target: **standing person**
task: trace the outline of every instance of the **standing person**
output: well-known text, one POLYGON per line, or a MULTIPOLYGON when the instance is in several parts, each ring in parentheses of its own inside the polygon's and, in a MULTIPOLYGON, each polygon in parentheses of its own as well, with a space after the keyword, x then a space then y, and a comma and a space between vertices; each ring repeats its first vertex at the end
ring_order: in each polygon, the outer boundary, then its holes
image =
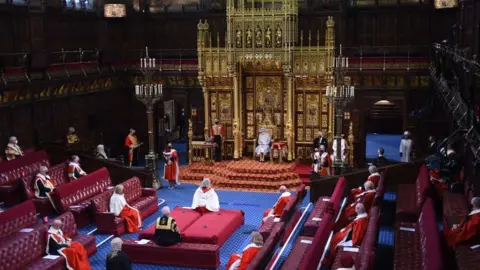
POLYGON ((73 155, 75 156, 72 156, 67 168, 68 176, 70 181, 73 181, 83 176, 87 175, 87 174, 80 166, 80 159, 77 155, 73 155))
POLYGON ((114 192, 110 199, 110 211, 117 217, 122 217, 125 221, 126 229, 128 233, 138 232, 142 226, 142 220, 138 209, 131 207, 127 202, 125 198, 124 191, 124 186, 120 184, 115 187, 114 192))
POLYGON ((438 144, 434 137, 433 136, 429 136, 428 141, 428 154, 431 155, 435 155, 437 152, 438 144))
POLYGON ((388 160, 384 156, 385 151, 384 148, 379 148, 377 151, 377 157, 373 162, 372 164, 375 166, 381 166, 387 164, 388 160))
POLYGON ((130 131, 125 140, 125 146, 127 151, 128 157, 129 166, 131 167, 133 166, 137 166, 138 160, 138 148, 141 144, 142 143, 139 144, 136 134, 136 131, 132 128, 131 127, 130 131))
POLYGON ((175 186, 180 184, 179 179, 179 172, 178 155, 177 151, 173 148, 171 143, 168 143, 168 144, 163 153, 164 161, 165 161, 164 168, 164 179, 168 181, 169 185, 169 189, 173 189, 175 186))
POLYGON ((14 136, 13 136, 9 138, 9 143, 8 143, 5 151, 6 157, 6 158, 8 161, 13 160, 24 155, 24 154, 19 145, 18 146, 18 141, 16 137, 14 136))
POLYGON ((405 131, 403 137, 401 141, 399 150, 399 154, 401 158, 401 162, 410 162, 412 161, 411 154, 412 146, 413 142, 410 137, 411 136, 409 131, 405 131))
POLYGON ((122 239, 118 237, 115 237, 111 242, 111 247, 112 251, 107 255, 106 264, 106 270, 131 270, 131 262, 126 253, 122 251, 122 247, 123 243, 122 239))
POLYGON ((108 159, 108 157, 105 151, 104 146, 103 144, 99 144, 96 149, 96 153, 95 157, 98 159, 108 159))
POLYGON ((178 229, 175 219, 170 216, 170 209, 167 205, 161 209, 162 216, 157 219, 155 223, 155 242, 160 246, 169 246, 173 245, 182 241, 180 232, 178 229))
POLYGON ((222 149, 221 150, 222 145, 222 141, 225 136, 225 132, 224 128, 222 124, 220 124, 218 119, 214 119, 214 125, 212 126, 210 134, 213 139, 214 143, 216 143, 214 160, 218 162, 219 161, 221 161, 221 157, 222 149))
POLYGON ((314 139, 313 144, 313 149, 317 148, 320 149, 320 146, 324 146, 325 151, 328 151, 328 143, 327 139, 323 136, 323 132, 321 131, 318 132, 318 137, 314 139))

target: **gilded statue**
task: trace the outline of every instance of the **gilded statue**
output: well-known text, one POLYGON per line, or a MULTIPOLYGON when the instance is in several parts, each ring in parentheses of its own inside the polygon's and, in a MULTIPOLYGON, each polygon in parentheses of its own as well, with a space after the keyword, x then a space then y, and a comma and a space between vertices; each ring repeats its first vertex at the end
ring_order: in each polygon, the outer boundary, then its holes
POLYGON ((270 48, 272 44, 272 32, 270 28, 271 27, 267 27, 267 29, 265 35, 265 47, 270 48))
POLYGON ((255 41, 256 45, 257 48, 261 48, 262 46, 262 32, 260 28, 258 26, 256 32, 256 37, 255 41))
POLYGON ((239 28, 236 32, 236 46, 237 48, 241 48, 242 46, 242 32, 239 28))
POLYGON ((282 31, 280 27, 277 27, 276 32, 275 41, 276 47, 282 47, 282 31))
POLYGON ((249 27, 246 32, 246 46, 247 48, 251 48, 252 46, 252 32, 249 27))

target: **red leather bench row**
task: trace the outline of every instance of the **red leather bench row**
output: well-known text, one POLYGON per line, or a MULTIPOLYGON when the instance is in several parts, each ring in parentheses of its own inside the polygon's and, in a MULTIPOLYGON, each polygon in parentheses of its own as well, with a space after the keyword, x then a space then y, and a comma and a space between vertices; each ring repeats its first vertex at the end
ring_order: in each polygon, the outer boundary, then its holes
POLYGON ((24 228, 30 228, 38 226, 38 222, 37 213, 33 201, 27 201, 12 207, 7 210, 0 213, 0 239, 16 233, 24 228))
MULTIPOLYGON (((94 217, 97 227, 98 233, 107 234, 113 234, 117 236, 126 233, 125 220, 121 217, 116 217, 109 210, 110 199, 113 193, 113 189, 109 189, 91 198, 94 213, 94 217)), ((154 213, 158 210, 158 199, 155 190, 150 188, 142 188, 140 181, 136 176, 123 182, 125 199, 129 205, 137 209, 141 215, 142 219, 147 217, 154 213)))
POLYGON ((55 205, 56 210, 60 213, 64 213, 70 210, 73 214, 78 227, 82 227, 88 224, 93 220, 93 216, 90 210, 92 197, 103 192, 112 185, 108 170, 104 167, 77 180, 59 186, 50 194, 55 205))
POLYGON ((397 195, 396 218, 397 221, 412 222, 416 222, 422 208, 422 205, 428 192, 430 188, 429 174, 426 165, 421 165, 417 178, 417 179, 415 184, 404 184, 398 185, 397 195))
POLYGON ((396 227, 395 238, 395 246, 394 269, 429 270, 440 270, 445 269, 443 260, 439 233, 436 220, 434 205, 432 199, 426 198, 423 204, 421 213, 417 222, 398 222, 396 227))
POLYGON ((325 196, 318 199, 313 209, 304 225, 303 231, 303 235, 313 237, 317 231, 318 228, 323 216, 325 213, 326 207, 329 202, 333 202, 333 213, 336 217, 336 215, 340 209, 343 198, 345 197, 347 185, 344 177, 341 177, 337 182, 333 193, 331 197, 325 196))
MULTIPOLYGON (((0 269, 4 270, 31 269, 65 269, 65 260, 62 256, 54 260, 44 259, 46 248, 46 234, 48 226, 42 223, 40 228, 29 232, 22 232, 15 235, 10 235, 3 239, 0 245, 0 269)), ((62 228, 63 232, 75 241, 82 243, 86 249, 89 256, 96 252, 95 236, 91 235, 78 235, 77 230, 73 216, 69 211, 57 218, 62 220, 64 224, 62 228)))
MULTIPOLYGON (((281 221, 286 222, 291 218, 295 210, 295 206, 296 206, 298 202, 302 201, 306 194, 306 189, 305 191, 306 186, 302 183, 297 189, 295 193, 292 198, 285 207, 280 218, 279 222, 281 221)), ((268 238, 275 224, 276 223, 277 223, 274 217, 270 217, 262 224, 258 230, 264 239, 268 238)))
POLYGON ((444 226, 451 228, 453 224, 459 224, 469 213, 469 207, 471 200, 474 196, 472 191, 469 187, 468 183, 465 183, 463 193, 453 193, 448 190, 444 190, 441 195, 442 201, 442 208, 443 212, 444 226))
POLYGON ((250 264, 248 265, 247 270, 267 269, 266 267, 272 259, 273 253, 275 249, 281 238, 282 233, 284 229, 284 222, 277 222, 274 226, 268 238, 264 240, 264 244, 250 264))
POLYGON ((40 166, 45 166, 50 167, 50 163, 46 151, 37 151, 11 161, 0 163, 0 201, 4 202, 8 207, 19 203, 23 197, 21 186, 21 178, 27 175, 31 175, 39 170, 40 166))
POLYGON ((456 263, 457 261, 457 269, 460 270, 474 270, 479 269, 480 265, 480 247, 476 247, 475 246, 471 245, 459 245, 454 248, 456 263), (475 247, 474 249, 471 248, 475 247))

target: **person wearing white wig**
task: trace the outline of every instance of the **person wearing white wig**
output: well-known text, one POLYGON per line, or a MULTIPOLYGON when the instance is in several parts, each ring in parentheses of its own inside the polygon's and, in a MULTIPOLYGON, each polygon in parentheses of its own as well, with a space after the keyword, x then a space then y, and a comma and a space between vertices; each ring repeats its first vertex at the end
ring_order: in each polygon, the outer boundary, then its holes
POLYGON ((106 264, 106 270, 130 270, 132 269, 131 264, 131 262, 126 253, 122 251, 122 247, 123 243, 122 239, 118 237, 115 237, 111 242, 111 247, 112 251, 107 255, 106 264))
POLYGON ((13 160, 24 155, 24 154, 19 145, 18 146, 18 141, 16 137, 14 136, 13 136, 9 138, 9 142, 7 145, 5 152, 6 158, 8 161, 13 160))
POLYGON ((258 142, 255 152, 257 157, 259 157, 260 161, 264 161, 265 155, 269 154, 270 148, 271 136, 265 128, 261 128, 259 131, 258 142))
POLYGON ((211 182, 209 178, 204 178, 200 187, 196 191, 193 198, 192 206, 191 208, 202 214, 209 212, 218 212, 220 208, 218 195, 215 191, 211 186, 211 182))
POLYGON ((412 145, 413 143, 410 137, 411 136, 409 131, 405 131, 403 135, 403 137, 401 141, 399 150, 399 154, 401 158, 401 162, 411 162, 412 160, 411 156, 412 152, 412 145))

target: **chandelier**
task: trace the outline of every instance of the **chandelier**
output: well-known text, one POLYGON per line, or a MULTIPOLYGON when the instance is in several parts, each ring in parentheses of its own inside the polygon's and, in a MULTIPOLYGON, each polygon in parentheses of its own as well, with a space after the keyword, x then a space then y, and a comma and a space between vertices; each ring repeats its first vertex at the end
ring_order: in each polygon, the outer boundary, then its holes
POLYGON ((339 108, 344 109, 347 105, 349 103, 353 101, 355 94, 355 88, 350 83, 345 80, 345 74, 347 73, 348 69, 349 62, 348 57, 344 57, 342 53, 342 45, 340 45, 340 52, 339 56, 332 58, 333 84, 326 87, 326 96, 327 102, 334 105, 336 109, 339 108))

